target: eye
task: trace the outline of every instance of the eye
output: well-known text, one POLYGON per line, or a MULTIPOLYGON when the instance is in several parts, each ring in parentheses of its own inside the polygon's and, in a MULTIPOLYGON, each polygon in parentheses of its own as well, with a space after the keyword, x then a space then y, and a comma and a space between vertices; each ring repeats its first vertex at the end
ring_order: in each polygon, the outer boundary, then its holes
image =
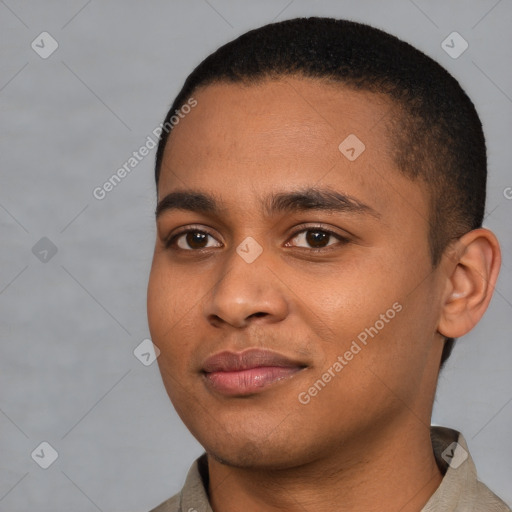
MULTIPOLYGON (((309 227, 309 228, 298 231, 294 234, 291 240, 297 240, 303 243, 309 244, 310 247, 304 247, 306 248, 310 248, 314 251, 320 251, 335 244, 337 242, 327 243, 335 237, 341 244, 349 243, 349 239, 328 229, 316 227, 309 227)), ((290 243, 289 241, 286 245, 290 243)))
MULTIPOLYGON (((312 251, 318 251, 329 250, 329 246, 348 243, 349 239, 333 231, 319 227, 311 226, 306 229, 302 229, 295 232, 290 240, 284 246, 289 246, 309 249, 312 251), (292 240, 307 244, 306 246, 291 244, 292 240), (338 239, 338 244, 335 243, 338 239)), ((214 247, 221 247, 222 243, 215 244, 215 239, 209 232, 199 229, 189 229, 173 234, 165 243, 166 248, 171 248, 190 252, 197 251, 214 247)))
POLYGON ((196 229, 190 229, 176 234, 166 241, 165 245, 168 249, 175 245, 181 250, 190 251, 200 250, 211 247, 215 247, 215 245, 210 245, 209 242, 208 237, 213 238, 211 234, 205 231, 196 229))

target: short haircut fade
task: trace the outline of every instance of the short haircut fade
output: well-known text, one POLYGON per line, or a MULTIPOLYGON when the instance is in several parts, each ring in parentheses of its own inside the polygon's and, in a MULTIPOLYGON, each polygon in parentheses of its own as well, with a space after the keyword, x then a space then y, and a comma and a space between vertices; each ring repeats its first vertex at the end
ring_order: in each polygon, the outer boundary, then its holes
MULTIPOLYGON (((433 267, 437 266, 446 247, 465 233, 482 225, 485 206, 487 168, 485 140, 480 120, 473 104, 454 77, 435 61, 409 44, 381 30, 362 23, 340 19, 312 17, 293 19, 267 25, 250 31, 221 47, 202 61, 188 77, 165 118, 164 124, 181 108, 198 88, 221 82, 251 84, 293 75, 316 79, 354 89, 387 95, 395 106, 393 114, 386 122, 393 156, 398 169, 412 180, 423 180, 430 197, 429 242, 433 267)), ((158 184, 164 149, 170 133, 162 131, 156 156, 155 179, 158 184)), ((447 337, 441 360, 441 367, 452 352, 454 339, 447 337)))

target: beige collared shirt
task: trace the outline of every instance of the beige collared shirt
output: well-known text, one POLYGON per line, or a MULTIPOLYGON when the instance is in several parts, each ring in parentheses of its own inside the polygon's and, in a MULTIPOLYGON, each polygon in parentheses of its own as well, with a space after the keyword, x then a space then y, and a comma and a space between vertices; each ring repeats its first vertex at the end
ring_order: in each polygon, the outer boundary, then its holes
MULTIPOLYGON (((440 485, 420 512, 511 512, 510 508, 481 482, 477 478, 476 469, 467 447, 466 441, 460 433, 451 429, 433 426, 431 430, 432 443, 436 460, 444 475, 443 479, 440 485)), ((193 464, 188 473, 185 484, 180 492, 149 512, 212 512, 204 483, 207 479, 207 463, 206 454, 202 454, 193 464)))

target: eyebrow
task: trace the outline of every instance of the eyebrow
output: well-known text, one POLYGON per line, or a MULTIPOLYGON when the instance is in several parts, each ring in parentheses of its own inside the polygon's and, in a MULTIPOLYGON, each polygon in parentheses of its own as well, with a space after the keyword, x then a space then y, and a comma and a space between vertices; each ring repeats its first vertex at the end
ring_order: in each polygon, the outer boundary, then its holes
MULTIPOLYGON (((267 216, 274 216, 280 213, 286 213, 319 210, 335 213, 346 213, 369 214, 379 219, 380 215, 376 210, 353 197, 330 189, 310 187, 301 190, 273 193, 261 201, 263 210, 267 216)), ((165 212, 173 210, 180 210, 217 215, 226 208, 223 201, 211 194, 192 190, 178 191, 169 193, 158 203, 155 213, 157 218, 165 212)))

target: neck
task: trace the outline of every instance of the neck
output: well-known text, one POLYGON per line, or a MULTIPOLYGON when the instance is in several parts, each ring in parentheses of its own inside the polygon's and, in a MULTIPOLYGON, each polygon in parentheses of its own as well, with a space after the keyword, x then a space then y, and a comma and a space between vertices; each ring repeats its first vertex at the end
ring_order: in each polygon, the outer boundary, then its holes
POLYGON ((377 435, 373 432, 344 445, 342 449, 332 451, 329 455, 296 467, 276 470, 230 467, 208 456, 210 482, 209 486, 210 502, 214 512, 233 512, 242 510, 246 512, 313 510, 320 512, 336 510, 342 512, 397 510, 401 512, 419 512, 440 484, 442 477, 434 458, 429 428, 413 416, 407 424, 403 419, 399 429, 396 425, 377 435))

